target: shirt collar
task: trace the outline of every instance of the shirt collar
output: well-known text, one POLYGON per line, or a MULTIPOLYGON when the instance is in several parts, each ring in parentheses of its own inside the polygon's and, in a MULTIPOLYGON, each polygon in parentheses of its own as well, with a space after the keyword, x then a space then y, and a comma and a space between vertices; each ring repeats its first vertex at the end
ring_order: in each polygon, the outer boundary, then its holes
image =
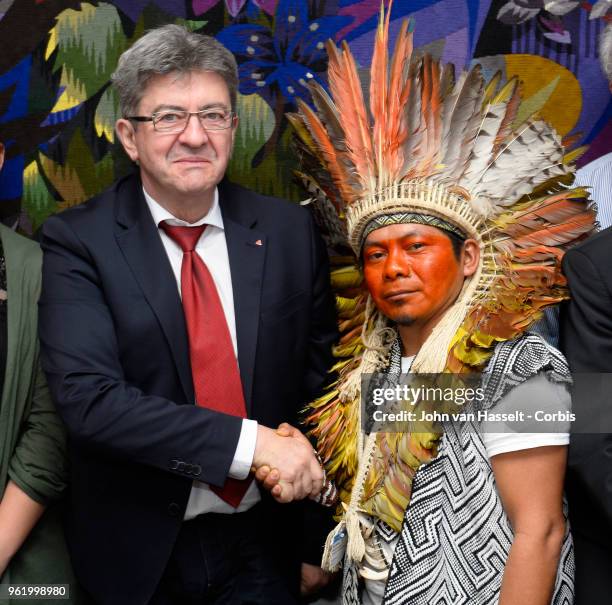
POLYGON ((157 226, 164 221, 168 221, 171 225, 186 226, 196 226, 205 224, 216 227, 223 230, 224 226, 219 201, 218 187, 215 187, 212 204, 207 214, 199 220, 193 223, 189 223, 176 217, 163 207, 155 200, 143 189, 145 199, 154 221, 157 226))

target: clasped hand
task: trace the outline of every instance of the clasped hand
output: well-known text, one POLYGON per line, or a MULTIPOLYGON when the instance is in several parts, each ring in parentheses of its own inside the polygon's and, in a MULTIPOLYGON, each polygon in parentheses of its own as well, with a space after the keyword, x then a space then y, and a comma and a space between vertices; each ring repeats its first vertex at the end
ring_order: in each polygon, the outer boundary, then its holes
POLYGON ((315 498, 322 490, 324 478, 323 470, 317 459, 316 454, 307 438, 296 428, 286 423, 283 423, 275 430, 262 426, 258 426, 257 442, 253 462, 253 469, 256 479, 265 487, 278 502, 285 503, 310 497, 315 498))

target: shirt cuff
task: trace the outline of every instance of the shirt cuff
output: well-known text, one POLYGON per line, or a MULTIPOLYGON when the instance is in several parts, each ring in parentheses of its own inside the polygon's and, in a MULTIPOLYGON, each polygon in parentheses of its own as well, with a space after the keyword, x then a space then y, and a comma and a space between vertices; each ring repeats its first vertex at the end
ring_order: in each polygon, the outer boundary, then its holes
POLYGON ((257 439, 257 431, 258 425, 257 421, 249 419, 243 419, 240 435, 233 460, 228 473, 231 478, 242 480, 248 476, 252 465, 257 439))

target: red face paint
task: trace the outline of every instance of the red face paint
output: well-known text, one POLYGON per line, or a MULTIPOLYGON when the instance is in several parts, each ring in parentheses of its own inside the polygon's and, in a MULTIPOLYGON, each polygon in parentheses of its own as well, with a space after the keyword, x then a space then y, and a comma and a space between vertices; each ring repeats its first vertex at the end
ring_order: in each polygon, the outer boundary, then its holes
POLYGON ((401 325, 435 325, 445 310, 453 304, 461 289, 464 279, 463 264, 456 259, 450 239, 443 231, 435 227, 409 223, 392 225, 378 229, 368 235, 363 248, 364 277, 368 289, 377 307, 385 316, 401 325))

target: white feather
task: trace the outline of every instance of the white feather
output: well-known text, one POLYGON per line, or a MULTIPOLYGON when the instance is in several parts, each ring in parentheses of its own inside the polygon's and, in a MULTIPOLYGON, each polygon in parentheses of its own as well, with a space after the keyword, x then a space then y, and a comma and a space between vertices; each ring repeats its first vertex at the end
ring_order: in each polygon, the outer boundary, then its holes
POLYGON ((568 174, 569 168, 563 164, 563 149, 560 138, 546 122, 533 120, 528 123, 505 143, 497 156, 488 166, 477 183, 471 190, 476 197, 488 199, 494 207, 503 207, 511 205, 524 195, 532 191, 534 187, 556 175, 568 174))
POLYGON ((440 156, 440 160, 444 167, 436 180, 454 182, 463 172, 481 122, 482 100, 484 89, 484 82, 478 64, 466 76, 456 101, 453 94, 448 101, 454 104, 452 111, 445 115, 444 119, 451 122, 443 125, 443 138, 448 131, 447 143, 444 147, 444 154, 440 156))
POLYGON ((479 131, 475 140, 473 148, 467 164, 463 173, 459 178, 458 184, 468 190, 472 190, 480 179, 492 159, 496 138, 507 111, 507 103, 499 103, 494 105, 489 105, 485 110, 479 131))

